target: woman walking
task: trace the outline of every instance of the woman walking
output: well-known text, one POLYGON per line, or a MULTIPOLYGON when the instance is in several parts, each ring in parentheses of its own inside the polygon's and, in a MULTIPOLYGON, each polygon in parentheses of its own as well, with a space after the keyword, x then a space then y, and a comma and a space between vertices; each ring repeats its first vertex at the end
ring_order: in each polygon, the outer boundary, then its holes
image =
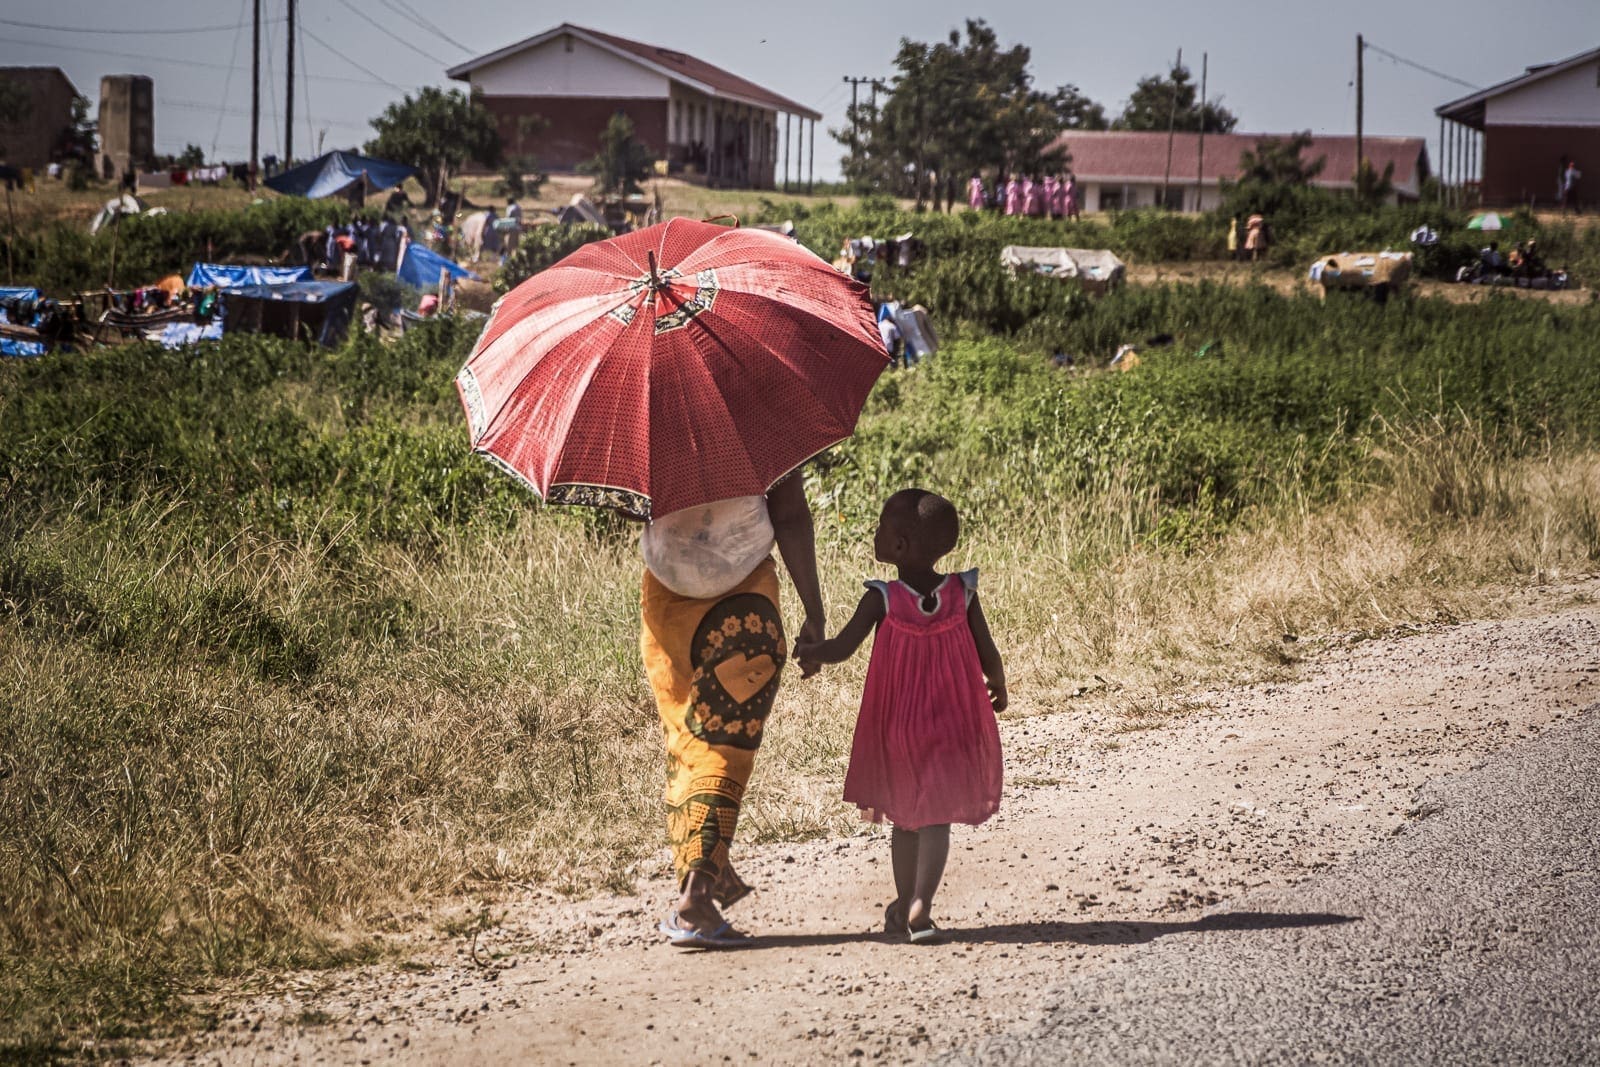
MULTIPOLYGON (((732 948, 748 941, 719 911, 751 891, 733 870, 729 855, 743 798, 787 657, 776 567, 769 554, 775 542, 806 614, 798 639, 815 643, 825 635, 824 611, 816 571, 813 524, 799 471, 779 482, 765 497, 740 497, 675 512, 646 525, 641 541, 646 567, 643 581, 641 653, 660 717, 667 757, 666 820, 680 894, 676 906, 659 927, 673 945, 694 948, 732 948)), ((816 668, 802 663, 803 676, 816 668)))

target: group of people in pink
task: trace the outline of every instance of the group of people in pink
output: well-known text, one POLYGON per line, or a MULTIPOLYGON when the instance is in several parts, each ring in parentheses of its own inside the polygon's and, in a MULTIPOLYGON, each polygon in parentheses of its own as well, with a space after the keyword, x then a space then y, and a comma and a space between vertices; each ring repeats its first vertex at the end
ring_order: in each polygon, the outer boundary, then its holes
POLYGON ((979 212, 992 207, 1003 210, 1004 214, 1077 220, 1081 212, 1075 179, 1071 174, 1046 176, 1043 180, 1012 174, 1009 180, 990 193, 980 174, 973 174, 969 181, 969 207, 979 212))

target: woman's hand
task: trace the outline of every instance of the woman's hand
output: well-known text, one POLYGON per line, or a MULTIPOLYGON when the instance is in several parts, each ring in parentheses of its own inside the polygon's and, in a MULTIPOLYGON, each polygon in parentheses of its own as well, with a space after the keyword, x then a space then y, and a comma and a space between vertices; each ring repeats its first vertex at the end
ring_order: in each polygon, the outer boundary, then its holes
POLYGON ((817 616, 808 616, 797 636, 794 648, 794 656, 799 666, 802 678, 807 678, 815 674, 820 670, 821 664, 819 660, 801 655, 802 645, 809 650, 813 649, 824 641, 826 636, 825 620, 817 616))

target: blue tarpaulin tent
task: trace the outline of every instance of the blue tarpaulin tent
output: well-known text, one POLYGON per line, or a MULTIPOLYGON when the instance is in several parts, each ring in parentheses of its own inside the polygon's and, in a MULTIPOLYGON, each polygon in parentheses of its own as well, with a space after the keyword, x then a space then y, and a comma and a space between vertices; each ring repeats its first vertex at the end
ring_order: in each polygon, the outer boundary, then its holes
POLYGON ((228 289, 247 285, 274 284, 314 280, 309 267, 272 267, 195 263, 185 283, 192 288, 214 287, 228 289))
POLYGON ((414 167, 340 151, 334 151, 265 180, 266 186, 280 193, 315 198, 327 197, 344 191, 365 178, 365 192, 383 190, 399 184, 417 171, 414 167))
POLYGON ((441 271, 448 270, 454 279, 466 278, 478 281, 478 276, 444 256, 412 241, 408 246, 403 260, 397 272, 397 278, 403 283, 414 288, 431 291, 438 288, 441 271))
POLYGON ((353 314, 359 293, 356 283, 305 281, 272 285, 249 285, 223 291, 227 332, 256 332, 297 339, 310 339, 326 347, 336 346, 343 339, 353 314))
MULTIPOLYGON (((42 298, 39 289, 28 287, 0 287, 0 323, 11 323, 21 326, 31 326, 35 324, 30 309, 42 298), (8 314, 5 306, 9 302, 14 308, 21 304, 27 308, 27 321, 13 321, 14 316, 8 314)), ((0 336, 0 355, 16 357, 31 357, 43 355, 47 349, 42 342, 0 336)), ((20 320, 23 316, 14 317, 20 320)))

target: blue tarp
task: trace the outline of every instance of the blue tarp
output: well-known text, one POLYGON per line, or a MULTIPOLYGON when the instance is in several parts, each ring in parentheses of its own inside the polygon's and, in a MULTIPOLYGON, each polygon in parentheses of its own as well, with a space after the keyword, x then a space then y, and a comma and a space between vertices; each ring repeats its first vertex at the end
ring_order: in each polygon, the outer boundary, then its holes
POLYGON ((309 267, 272 267, 195 263, 185 283, 192 288, 213 287, 231 289, 246 285, 275 284, 314 280, 309 267))
MULTIPOLYGON (((46 350, 45 345, 39 342, 10 338, 0 338, 0 355, 12 357, 36 357, 44 354, 46 350)), ((16 299, 36 304, 42 295, 38 289, 29 287, 0 287, 0 301, 16 299)), ((10 318, 4 308, 0 306, 0 322, 9 322, 10 318)), ((25 322, 17 325, 32 326, 33 322, 25 322)))
POLYGON ((167 325, 163 330, 160 341, 164 348, 173 349, 197 343, 204 340, 220 340, 223 335, 223 322, 219 319, 207 324, 174 322, 167 325))
POLYGON ((337 345, 343 338, 351 320, 359 293, 356 283, 305 281, 272 285, 248 285, 224 291, 225 318, 229 332, 257 332, 298 339, 310 339, 327 347, 337 345))
POLYGON ((397 278, 405 284, 421 290, 430 291, 437 289, 441 271, 448 269, 454 279, 466 278, 478 280, 478 276, 466 268, 454 263, 446 257, 412 241, 407 247, 406 254, 397 272, 397 278))
POLYGON ((340 151, 335 151, 264 180, 266 185, 279 193, 315 198, 322 198, 342 192, 365 176, 367 192, 386 189, 399 184, 417 171, 414 167, 340 151))

